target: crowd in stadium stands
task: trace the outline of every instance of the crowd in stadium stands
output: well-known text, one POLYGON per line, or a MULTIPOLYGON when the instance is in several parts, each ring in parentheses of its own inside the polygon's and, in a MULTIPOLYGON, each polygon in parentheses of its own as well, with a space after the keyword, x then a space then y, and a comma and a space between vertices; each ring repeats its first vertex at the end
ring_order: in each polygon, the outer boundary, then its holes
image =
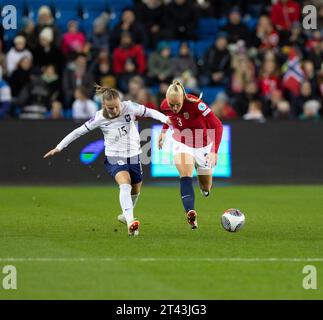
MULTIPOLYGON (((227 120, 238 118, 261 121, 271 118, 278 119, 318 119, 322 116, 323 75, 323 4, 321 0, 304 1, 288 0, 265 0, 261 1, 245 0, 139 0, 125 2, 127 6, 120 8, 120 15, 101 7, 92 18, 86 18, 86 6, 75 8, 77 18, 68 19, 63 27, 55 11, 55 1, 47 1, 50 5, 38 7, 33 16, 24 8, 18 31, 9 40, 4 29, 0 35, 0 118, 47 119, 59 119, 63 118, 88 119, 99 109, 99 99, 94 94, 94 84, 118 88, 122 93, 124 99, 130 99, 157 109, 166 92, 168 84, 175 78, 180 79, 188 91, 198 95, 203 92, 203 97, 218 117, 227 120), (302 25, 302 7, 309 4, 317 7, 317 30, 305 30, 302 25)), ((61 17, 66 13, 61 9, 61 17)), ((74 0, 75 5, 81 0, 74 0)))

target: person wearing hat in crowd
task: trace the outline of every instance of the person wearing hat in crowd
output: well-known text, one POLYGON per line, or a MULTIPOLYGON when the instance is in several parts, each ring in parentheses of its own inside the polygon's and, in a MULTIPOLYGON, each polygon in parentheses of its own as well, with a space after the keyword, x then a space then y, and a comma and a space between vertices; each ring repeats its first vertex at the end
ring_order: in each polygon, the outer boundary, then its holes
POLYGON ((36 26, 35 31, 38 36, 44 28, 51 28, 53 32, 53 41, 56 46, 60 46, 60 31, 58 27, 56 26, 55 21, 50 8, 49 7, 44 5, 39 8, 38 13, 38 17, 36 26))
POLYGON ((228 36, 228 41, 230 44, 234 44, 239 40, 244 40, 248 46, 251 42, 251 37, 250 32, 247 26, 242 22, 241 13, 239 7, 235 6, 230 10, 229 17, 229 21, 222 29, 222 31, 226 32, 228 36))
POLYGON ((16 69, 20 60, 24 57, 26 56, 32 58, 32 54, 26 47, 26 40, 24 36, 19 35, 14 38, 14 45, 9 51, 7 54, 6 60, 7 68, 7 75, 10 76, 16 69))
POLYGON ((39 35, 39 44, 36 49, 34 55, 34 63, 38 68, 42 68, 43 66, 51 64, 55 66, 55 68, 60 74, 62 70, 63 64, 63 58, 61 50, 55 46, 54 41, 54 34, 52 29, 48 27, 43 29, 42 30, 39 35))
POLYGON ((90 37, 91 47, 91 51, 93 56, 96 57, 99 52, 103 50, 108 51, 109 49, 109 45, 110 39, 107 24, 109 20, 109 16, 107 13, 103 13, 93 21, 93 26, 92 33, 90 37))
POLYGON ((204 71, 200 77, 200 81, 202 86, 215 85, 228 85, 229 83, 231 71, 231 56, 228 48, 227 33, 223 32, 220 32, 217 37, 213 45, 207 50, 203 60, 203 71, 204 71))

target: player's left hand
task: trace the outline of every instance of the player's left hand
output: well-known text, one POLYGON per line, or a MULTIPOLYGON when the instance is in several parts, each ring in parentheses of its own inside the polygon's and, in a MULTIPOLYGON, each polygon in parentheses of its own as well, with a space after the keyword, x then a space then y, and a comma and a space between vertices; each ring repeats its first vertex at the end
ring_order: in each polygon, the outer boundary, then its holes
POLYGON ((167 124, 169 126, 173 125, 172 124, 172 123, 169 117, 167 117, 166 125, 167 124))
POLYGON ((218 154, 213 152, 209 153, 206 157, 206 160, 209 162, 211 167, 214 167, 216 165, 218 157, 218 154))

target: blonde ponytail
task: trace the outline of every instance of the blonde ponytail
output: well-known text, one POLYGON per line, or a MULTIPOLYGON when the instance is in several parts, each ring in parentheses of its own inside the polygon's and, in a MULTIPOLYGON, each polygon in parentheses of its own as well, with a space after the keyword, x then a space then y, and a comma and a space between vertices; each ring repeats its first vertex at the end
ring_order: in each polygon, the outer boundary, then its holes
POLYGON ((184 100, 191 102, 198 102, 199 100, 199 98, 193 98, 188 96, 182 83, 178 80, 174 80, 170 86, 168 88, 166 93, 166 97, 173 93, 178 94, 182 93, 183 95, 184 100))

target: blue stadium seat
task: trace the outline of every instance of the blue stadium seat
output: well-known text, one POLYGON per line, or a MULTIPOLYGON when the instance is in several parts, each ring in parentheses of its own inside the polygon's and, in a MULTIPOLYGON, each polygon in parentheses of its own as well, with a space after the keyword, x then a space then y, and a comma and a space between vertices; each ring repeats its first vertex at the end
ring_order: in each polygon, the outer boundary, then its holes
POLYGON ((200 40, 195 42, 195 49, 194 54, 195 56, 198 60, 203 58, 207 50, 213 45, 214 41, 215 40, 200 40))
POLYGON ((70 11, 74 10, 77 11, 80 5, 80 0, 53 0, 52 2, 55 9, 59 11, 70 11))
POLYGON ((209 105, 211 105, 214 101, 218 93, 225 91, 224 87, 202 87, 201 86, 200 91, 203 92, 203 98, 202 96, 203 101, 204 101, 209 105))
POLYGON ((92 1, 84 0, 80 0, 80 4, 83 10, 92 11, 92 12, 95 11, 101 12, 106 11, 109 7, 108 2, 110 1, 106 0, 98 0, 92 1))
POLYGON ((199 39, 206 39, 215 38, 216 35, 218 31, 218 23, 217 19, 211 18, 201 18, 203 19, 199 19, 198 28, 198 35, 199 39))
POLYGON ((113 11, 120 12, 124 10, 125 8, 129 7, 133 7, 134 5, 134 1, 132 0, 108 0, 108 4, 112 12, 113 11))
POLYGON ((62 33, 66 32, 67 30, 67 23, 71 20, 76 20, 80 22, 81 20, 78 14, 79 13, 74 10, 70 11, 71 10, 63 10, 65 11, 60 11, 60 13, 58 17, 57 15, 56 22, 57 26, 59 27, 62 33))
POLYGON ((227 17, 220 17, 222 18, 218 19, 218 27, 221 28, 227 24, 228 22, 228 21, 227 17))
POLYGON ((171 56, 177 56, 178 54, 181 41, 175 40, 173 40, 168 42, 170 46, 171 52, 171 56))
POLYGON ((120 22, 121 18, 121 12, 112 12, 110 16, 109 25, 108 25, 110 30, 114 30, 112 29, 120 22))
POLYGON ((244 20, 244 22, 251 31, 255 30, 258 22, 258 19, 257 18, 249 17, 248 18, 244 20))

